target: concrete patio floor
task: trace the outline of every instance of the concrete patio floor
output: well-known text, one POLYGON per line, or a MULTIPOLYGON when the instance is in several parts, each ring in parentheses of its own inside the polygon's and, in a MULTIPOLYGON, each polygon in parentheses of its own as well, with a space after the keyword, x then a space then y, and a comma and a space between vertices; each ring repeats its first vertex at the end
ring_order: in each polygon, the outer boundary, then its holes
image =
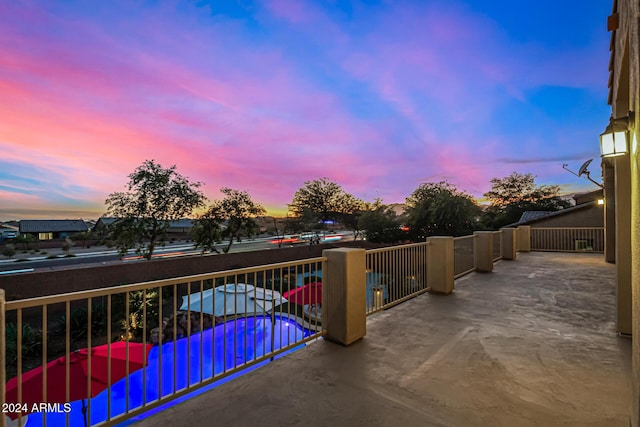
POLYGON ((614 321, 615 307, 614 266, 605 263, 601 254, 518 253, 518 261, 498 261, 492 274, 473 273, 456 280, 454 293, 447 296, 426 294, 368 318, 366 337, 353 345, 345 347, 322 340, 250 373, 141 421, 135 426, 361 426, 628 426, 631 408, 631 339, 616 336, 614 321))

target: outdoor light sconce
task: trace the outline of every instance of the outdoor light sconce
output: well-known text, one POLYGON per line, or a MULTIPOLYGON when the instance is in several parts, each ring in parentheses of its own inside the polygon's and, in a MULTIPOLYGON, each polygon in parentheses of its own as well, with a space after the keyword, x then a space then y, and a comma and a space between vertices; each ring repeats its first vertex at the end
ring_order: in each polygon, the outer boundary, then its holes
POLYGON ((384 304, 383 288, 379 286, 377 286, 372 288, 373 296, 373 308, 374 310, 378 310, 382 308, 384 304))
POLYGON ((632 115, 631 112, 629 117, 615 119, 611 118, 609 123, 604 132, 600 136, 600 141, 601 157, 611 157, 620 156, 628 153, 629 126, 632 115))

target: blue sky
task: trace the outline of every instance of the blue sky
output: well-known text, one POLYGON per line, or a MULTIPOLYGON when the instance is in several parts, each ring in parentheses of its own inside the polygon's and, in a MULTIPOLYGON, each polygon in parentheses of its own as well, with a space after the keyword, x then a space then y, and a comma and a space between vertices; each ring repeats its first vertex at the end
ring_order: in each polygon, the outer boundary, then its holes
POLYGON ((380 196, 387 204, 401 202, 422 182, 447 180, 477 198, 490 189, 490 180, 516 172, 536 174, 538 184, 559 184, 566 193, 592 190, 597 187, 562 170, 563 162, 575 169, 592 157, 591 177, 599 177, 598 136, 608 121, 607 88, 610 33, 605 28, 612 4, 600 1, 524 2, 500 0, 344 1, 116 1, 112 2, 21 0, 0 3, 0 91, 0 219, 99 217, 109 193, 123 190, 129 173, 148 158, 167 166, 175 164, 180 173, 202 183, 209 199, 221 198, 221 186, 245 190, 272 213, 281 213, 304 181, 328 176, 349 192, 368 201, 380 196))

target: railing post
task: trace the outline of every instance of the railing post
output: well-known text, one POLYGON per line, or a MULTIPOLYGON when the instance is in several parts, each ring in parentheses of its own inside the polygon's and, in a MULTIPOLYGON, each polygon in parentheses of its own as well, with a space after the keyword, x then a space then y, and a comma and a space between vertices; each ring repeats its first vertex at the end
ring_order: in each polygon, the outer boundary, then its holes
POLYGON ((427 237, 429 245, 427 252, 427 291, 433 293, 450 294, 454 288, 454 241, 453 237, 443 236, 427 237))
POLYGON ((530 237, 531 233, 530 226, 518 226, 517 231, 517 251, 522 252, 531 252, 531 239, 530 237))
POLYGON ((324 249, 322 255, 327 258, 326 270, 323 274, 326 285, 322 287, 322 323, 325 330, 324 338, 345 345, 349 345, 366 336, 366 253, 364 249, 350 248, 324 249))
POLYGON ((517 255, 516 230, 515 228, 501 228, 501 252, 503 260, 515 260, 517 255))
MULTIPOLYGON (((0 288, 0 405, 4 405, 6 398, 6 370, 5 355, 6 339, 5 341, 6 334, 5 327, 6 329, 5 304, 5 291, 0 288)), ((5 419, 6 417, 4 413, 0 413, 0 427, 5 427, 5 419)))
POLYGON ((474 262, 475 271, 482 272, 492 272, 493 268, 493 232, 489 231, 476 231, 474 234, 473 244, 474 262))

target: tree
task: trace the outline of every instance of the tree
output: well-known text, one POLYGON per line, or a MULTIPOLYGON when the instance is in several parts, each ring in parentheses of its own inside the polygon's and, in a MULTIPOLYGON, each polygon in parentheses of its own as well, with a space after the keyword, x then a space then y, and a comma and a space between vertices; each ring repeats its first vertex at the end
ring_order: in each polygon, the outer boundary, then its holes
POLYGON ((9 258, 13 257, 16 253, 16 250, 14 245, 10 243, 9 243, 5 245, 2 251, 2 255, 3 255, 8 258, 9 258))
POLYGON ((358 226, 362 231, 368 241, 376 243, 394 243, 403 240, 403 233, 400 228, 401 224, 397 215, 389 206, 382 204, 382 200, 378 199, 358 216, 358 226))
POLYGON ((234 241, 240 241, 243 235, 250 237, 258 231, 258 227, 255 221, 255 217, 266 214, 265 209, 259 204, 255 203, 247 192, 240 191, 225 187, 220 190, 225 196, 222 200, 214 201, 207 211, 198 221, 203 223, 194 230, 193 235, 196 247, 206 247, 217 252, 213 242, 228 239, 227 246, 223 248, 223 253, 228 253, 234 241))
POLYGON ((339 219, 341 213, 349 211, 347 204, 352 202, 355 198, 343 190, 341 186, 327 178, 322 178, 305 182, 303 187, 297 190, 289 207, 290 212, 296 217, 304 219, 311 223, 317 224, 319 222, 324 224, 325 221, 339 219))
POLYGON ((216 244, 221 242, 222 238, 221 230, 221 220, 210 210, 208 210, 195 221, 190 233, 193 239, 195 248, 201 248, 203 254, 208 251, 211 252, 219 253, 216 244))
POLYGON ((195 209, 203 206, 205 198, 199 188, 201 183, 192 181, 176 172, 176 165, 164 168, 153 160, 146 160, 129 176, 128 191, 111 193, 106 200, 107 214, 118 219, 110 227, 110 239, 118 249, 119 253, 123 255, 131 248, 136 248, 136 253, 143 255, 146 259, 151 259, 156 246, 164 243, 170 222, 190 215, 195 209))
POLYGON ((62 248, 66 256, 70 256, 71 255, 70 252, 73 246, 74 246, 74 242, 67 236, 64 240, 62 244, 62 248))
POLYGON ((338 203, 338 207, 337 218, 341 224, 345 226, 348 230, 353 232, 354 236, 354 240, 357 240, 361 230, 359 223, 359 219, 366 208, 366 203, 363 201, 348 193, 343 192, 338 203))
POLYGON ((429 236, 436 235, 444 235, 457 236, 467 234, 476 229, 480 213, 480 209, 470 195, 460 191, 450 183, 444 181, 437 183, 425 183, 421 185, 406 199, 407 209, 407 222, 411 238, 415 241, 419 241, 429 236))
POLYGON ((515 171, 510 175, 501 179, 495 178, 491 180, 492 189, 483 195, 491 202, 491 206, 486 210, 485 221, 491 228, 498 228, 518 221, 524 211, 556 211, 570 206, 569 202, 559 197, 560 187, 556 185, 535 185, 535 176, 530 173, 522 174, 515 171))
POLYGON ((277 241, 278 248, 281 248, 287 232, 289 231, 294 232, 301 230, 302 228, 299 223, 299 221, 295 220, 287 215, 286 215, 284 219, 272 217, 273 224, 273 228, 271 229, 275 235, 276 238, 273 240, 277 241))

